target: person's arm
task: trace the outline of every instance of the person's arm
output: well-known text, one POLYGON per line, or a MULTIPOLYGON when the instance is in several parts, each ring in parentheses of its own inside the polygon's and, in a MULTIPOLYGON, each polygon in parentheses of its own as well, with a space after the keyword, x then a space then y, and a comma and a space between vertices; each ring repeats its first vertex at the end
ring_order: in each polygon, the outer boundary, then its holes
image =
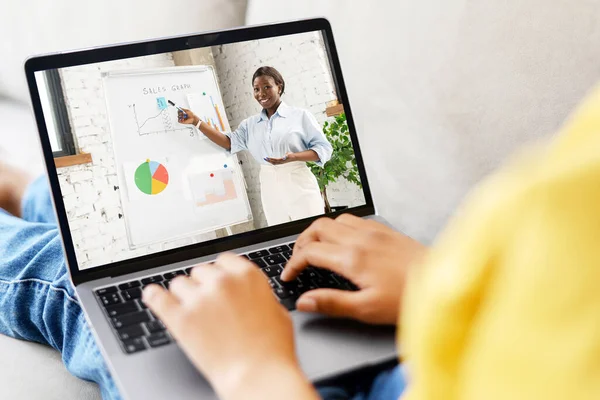
POLYGON ((319 398, 313 386, 300 369, 295 350, 292 322, 288 311, 279 304, 262 272, 246 259, 230 254, 219 256, 214 265, 203 264, 193 269, 190 277, 179 277, 173 280, 168 291, 157 285, 150 285, 143 293, 143 300, 148 306, 165 324, 194 365, 205 375, 220 399, 274 400, 281 398, 281 393, 286 393, 285 397, 294 400, 310 400, 319 398))
MULTIPOLYGON (((203 134, 213 142, 226 150, 231 150, 231 141, 229 137, 223 133, 212 127, 203 120, 200 124, 199 129, 203 134)), ((188 118, 184 118, 184 112, 178 110, 178 122, 184 124, 188 124, 192 125, 197 126, 200 119, 192 111, 187 109, 183 109, 188 118)))
POLYGON ((320 126, 313 115, 309 111, 304 111, 302 123, 304 134, 303 140, 307 150, 294 153, 288 153, 282 158, 266 158, 265 161, 275 165, 296 161, 311 162, 315 162, 318 166, 323 166, 326 162, 330 160, 333 150, 331 145, 325 136, 320 126))
POLYGON ((311 112, 305 110, 303 118, 303 125, 306 135, 304 139, 306 147, 317 154, 318 158, 315 162, 321 167, 330 160, 334 149, 327 139, 323 131, 322 127, 311 112))
POLYGON ((315 162, 319 161, 319 155, 313 150, 307 150, 302 152, 292 153, 288 153, 282 158, 266 158, 265 160, 270 163, 274 165, 283 164, 289 162, 297 161, 308 162, 315 162))

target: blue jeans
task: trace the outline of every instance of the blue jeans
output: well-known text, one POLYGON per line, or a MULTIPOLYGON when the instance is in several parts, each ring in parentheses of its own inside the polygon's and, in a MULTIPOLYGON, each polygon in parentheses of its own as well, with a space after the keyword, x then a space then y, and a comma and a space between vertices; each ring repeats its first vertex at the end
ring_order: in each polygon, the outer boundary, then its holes
MULTIPOLYGON (((26 193, 22 206, 22 218, 16 218, 0 208, 0 333, 8 336, 49 345, 61 352, 63 361, 70 372, 77 377, 98 383, 104 400, 122 398, 108 370, 87 324, 68 275, 48 188, 44 178, 40 178, 31 184, 26 193)), ((356 400, 385 399, 397 399, 404 387, 404 381, 398 367, 381 372, 372 380, 360 384, 340 382, 332 386, 318 388, 322 398, 329 400, 352 399, 356 400)))

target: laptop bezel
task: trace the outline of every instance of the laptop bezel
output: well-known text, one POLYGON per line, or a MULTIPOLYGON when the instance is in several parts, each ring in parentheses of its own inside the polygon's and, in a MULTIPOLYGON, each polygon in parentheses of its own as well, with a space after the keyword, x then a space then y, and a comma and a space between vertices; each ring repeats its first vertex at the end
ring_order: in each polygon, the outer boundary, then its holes
POLYGON ((365 198, 365 205, 327 214, 330 218, 347 212, 359 216, 375 215, 375 210, 360 148, 357 137, 354 119, 352 114, 330 23, 324 18, 312 19, 245 27, 127 43, 32 57, 25 62, 25 70, 34 114, 38 129, 56 214, 71 277, 75 285, 85 282, 107 277, 114 277, 256 244, 300 233, 320 216, 309 218, 238 234, 232 237, 221 238, 85 269, 80 269, 77 260, 62 196, 56 167, 43 113, 35 75, 39 71, 110 61, 127 58, 157 54, 252 40, 317 31, 321 31, 330 63, 338 97, 344 108, 365 198))

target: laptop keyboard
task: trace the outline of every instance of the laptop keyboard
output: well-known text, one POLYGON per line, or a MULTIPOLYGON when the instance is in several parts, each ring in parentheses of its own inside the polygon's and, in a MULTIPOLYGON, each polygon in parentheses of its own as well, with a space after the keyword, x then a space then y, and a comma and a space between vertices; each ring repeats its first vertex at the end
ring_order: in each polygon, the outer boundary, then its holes
MULTIPOLYGON (((145 286, 152 284, 159 284, 168 289, 172 279, 179 275, 189 275, 194 266, 186 268, 127 282, 114 286, 99 289, 95 292, 125 353, 129 354, 166 345, 174 341, 162 323, 152 312, 150 312, 141 300, 142 291, 145 286)), ((287 262, 291 258, 294 243, 290 243, 241 255, 251 261, 264 273, 270 284, 275 295, 281 304, 290 311, 295 309, 295 304, 300 295, 310 290, 321 288, 330 288, 353 291, 358 289, 355 285, 343 277, 328 270, 314 267, 307 267, 295 281, 284 282, 280 279, 280 275, 287 262)))

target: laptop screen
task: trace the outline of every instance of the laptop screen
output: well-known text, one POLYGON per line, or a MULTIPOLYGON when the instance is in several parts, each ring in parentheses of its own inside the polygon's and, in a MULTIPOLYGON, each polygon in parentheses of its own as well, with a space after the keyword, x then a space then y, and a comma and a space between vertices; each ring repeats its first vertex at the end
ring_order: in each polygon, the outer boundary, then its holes
POLYGON ((351 139, 322 33, 316 31, 69 67, 35 72, 35 76, 59 180, 62 199, 79 269, 86 269, 287 223, 366 204, 351 139))

